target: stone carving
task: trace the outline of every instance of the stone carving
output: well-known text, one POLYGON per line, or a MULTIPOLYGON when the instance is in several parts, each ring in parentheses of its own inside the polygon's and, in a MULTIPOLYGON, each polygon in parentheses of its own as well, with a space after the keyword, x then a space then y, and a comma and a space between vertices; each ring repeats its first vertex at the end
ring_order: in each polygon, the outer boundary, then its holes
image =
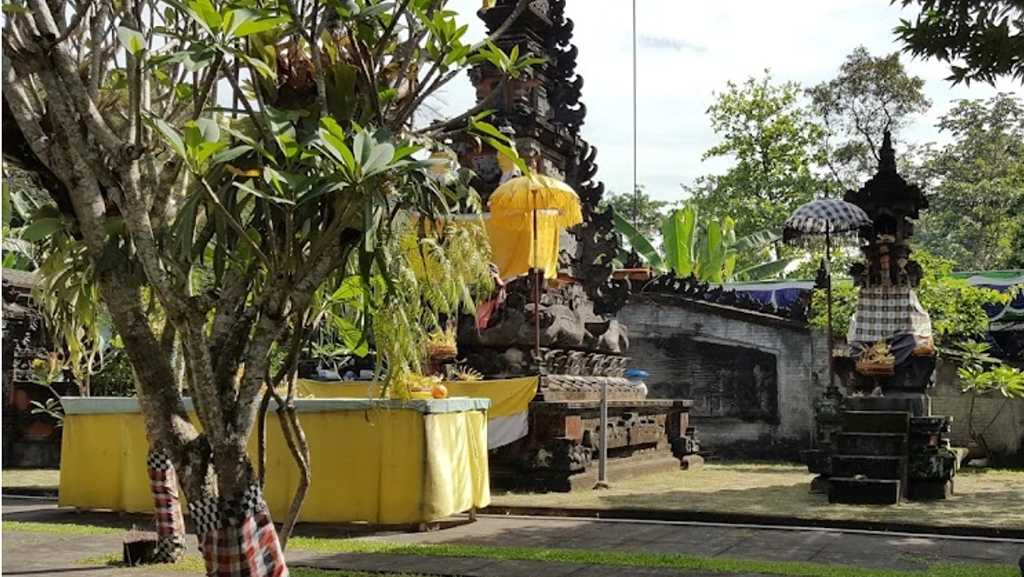
MULTIPOLYGON (((505 472, 513 485, 530 481, 564 490, 570 484, 569 477, 583 472, 594 455, 597 435, 596 414, 602 386, 606 384, 611 398, 623 404, 615 410, 629 413, 613 420, 609 445, 616 448, 616 457, 628 457, 632 451, 653 450, 686 438, 678 455, 697 463, 695 433, 686 426, 671 426, 672 418, 688 411, 690 405, 675 407, 671 401, 660 401, 637 410, 645 401, 641 390, 621 377, 628 365, 629 331, 614 316, 625 305, 630 289, 629 281, 614 279, 612 259, 621 250, 612 212, 598 210, 605 187, 597 179, 596 149, 579 136, 587 112, 582 100, 583 77, 576 73, 577 48, 572 44, 573 22, 564 16, 565 0, 534 0, 497 41, 499 48, 546 57, 546 63, 533 67, 488 106, 496 111, 488 120, 515 140, 517 152, 538 172, 564 180, 580 197, 584 223, 561 233, 557 280, 549 280, 538 305, 534 303, 531 278, 521 277, 507 282, 504 306, 492 314, 486 327, 478 328, 472 318, 460 320, 459 349, 465 363, 487 376, 542 375, 538 395, 530 410, 530 438, 498 449, 492 457, 492 472, 500 485, 505 472), (541 352, 534 355, 535 320, 539 320, 541 352)), ((494 151, 468 139, 453 143, 461 163, 476 170, 474 186, 486 202, 501 179, 494 151)), ((500 73, 485 62, 470 70, 469 78, 477 88, 478 101, 487 97, 500 82, 500 73)), ((516 0, 499 0, 479 12, 490 33, 503 25, 517 4, 516 0)))

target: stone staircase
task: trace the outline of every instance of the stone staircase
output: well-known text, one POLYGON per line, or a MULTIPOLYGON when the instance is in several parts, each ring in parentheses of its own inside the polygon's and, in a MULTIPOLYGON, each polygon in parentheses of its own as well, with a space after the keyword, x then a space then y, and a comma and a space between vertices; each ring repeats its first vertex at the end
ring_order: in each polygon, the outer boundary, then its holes
POLYGON ((831 460, 832 476, 829 480, 829 502, 851 504, 897 504, 906 497, 908 484, 910 414, 902 411, 844 411, 842 417, 842 431, 837 436, 836 451, 831 460))
POLYGON ((924 395, 896 395, 888 397, 848 397, 843 400, 840 432, 836 433, 827 467, 828 474, 827 489, 830 503, 861 504, 896 504, 905 499, 932 500, 948 498, 953 492, 955 474, 966 451, 951 448, 948 436, 951 419, 943 416, 930 416, 930 400, 924 395))

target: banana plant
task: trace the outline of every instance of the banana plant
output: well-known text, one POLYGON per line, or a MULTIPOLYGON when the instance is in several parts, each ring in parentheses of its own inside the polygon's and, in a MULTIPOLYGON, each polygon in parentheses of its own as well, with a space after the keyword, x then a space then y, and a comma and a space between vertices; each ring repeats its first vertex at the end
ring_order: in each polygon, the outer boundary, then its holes
POLYGON ((663 251, 659 252, 653 243, 633 227, 627 220, 616 214, 615 219, 616 229, 653 269, 665 272, 671 271, 680 276, 694 276, 703 282, 721 283, 739 279, 748 280, 759 280, 780 274, 796 259, 788 258, 767 261, 736 271, 736 264, 739 256, 744 253, 761 249, 781 239, 781 233, 776 230, 759 231, 737 239, 735 231, 735 220, 730 217, 710 220, 704 223, 699 222, 697 207, 690 202, 683 207, 669 214, 663 223, 662 236, 663 251))

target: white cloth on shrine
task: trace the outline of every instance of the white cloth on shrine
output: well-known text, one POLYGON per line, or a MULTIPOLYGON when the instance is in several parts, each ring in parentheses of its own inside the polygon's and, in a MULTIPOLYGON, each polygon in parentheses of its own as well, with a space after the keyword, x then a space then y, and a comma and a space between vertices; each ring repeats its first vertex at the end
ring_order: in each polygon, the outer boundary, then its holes
POLYGON ((875 287, 861 288, 856 310, 851 321, 847 338, 848 342, 875 342, 906 334, 910 334, 919 339, 926 339, 932 336, 930 317, 921 305, 915 292, 908 286, 875 287))

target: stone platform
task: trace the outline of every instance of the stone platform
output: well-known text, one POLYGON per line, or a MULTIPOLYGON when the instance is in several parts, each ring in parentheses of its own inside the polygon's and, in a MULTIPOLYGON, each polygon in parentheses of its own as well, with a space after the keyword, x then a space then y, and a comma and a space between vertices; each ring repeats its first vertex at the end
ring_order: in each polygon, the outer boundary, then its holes
POLYGON ((695 429, 690 426, 689 413, 694 401, 653 399, 644 399, 642 391, 623 378, 592 376, 546 376, 541 379, 540 391, 528 410, 529 435, 519 441, 492 451, 490 462, 492 486, 500 490, 565 491, 583 488, 592 489, 597 480, 597 465, 600 449, 601 384, 608 386, 608 441, 609 471, 614 471, 617 478, 696 466, 701 463, 695 429))

